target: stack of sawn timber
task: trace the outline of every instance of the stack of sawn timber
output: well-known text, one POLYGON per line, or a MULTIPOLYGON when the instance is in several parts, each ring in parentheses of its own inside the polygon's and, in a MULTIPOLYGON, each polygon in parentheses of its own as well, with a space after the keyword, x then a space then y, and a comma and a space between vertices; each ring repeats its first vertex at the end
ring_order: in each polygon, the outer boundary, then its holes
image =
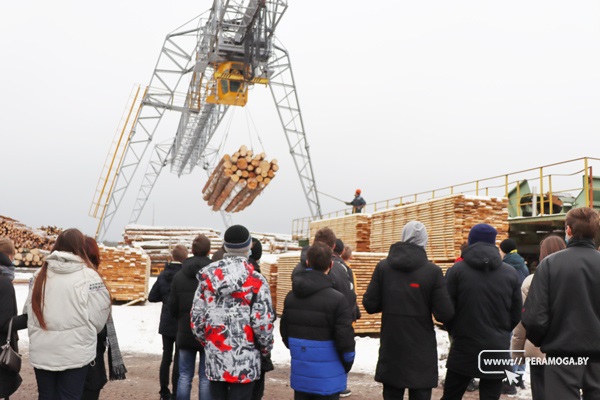
MULTIPOLYGON (((123 235, 123 243, 130 246, 139 247, 145 250, 152 262, 151 272, 153 276, 161 272, 166 262, 171 261, 171 254, 174 247, 179 244, 185 245, 191 254, 191 246, 195 237, 200 234, 204 234, 211 242, 211 254, 217 251, 222 245, 221 231, 208 228, 163 226, 127 225, 123 235)), ((263 245, 263 254, 270 253, 278 253, 299 250, 297 243, 292 241, 290 235, 251 232, 252 237, 258 239, 263 245)))
POLYGON ((62 229, 52 226, 42 227, 37 229, 33 229, 12 218, 0 216, 0 237, 8 237, 13 241, 16 251, 14 265, 22 267, 40 267, 43 263, 46 255, 51 249, 62 229))
POLYGON ((310 243, 313 243, 315 234, 320 228, 327 227, 331 228, 339 239, 343 241, 345 245, 352 245, 353 251, 362 252, 366 252, 370 251, 371 221, 371 216, 368 214, 353 214, 342 217, 315 221, 310 223, 310 243))
POLYGON ((405 224, 413 220, 418 220, 426 226, 429 237, 426 250, 429 259, 444 269, 452 265, 453 261, 460 256, 460 248, 462 244, 467 242, 469 232, 472 227, 479 223, 488 223, 498 230, 497 245, 508 236, 508 199, 491 197, 471 196, 459 194, 398 207, 389 210, 373 213, 371 221, 371 238, 370 247, 371 251, 388 252, 391 245, 401 240, 402 229, 405 224))
POLYGON ((150 274, 150 260, 148 256, 141 248, 122 247, 107 247, 101 244, 99 245, 101 262, 99 269, 110 291, 113 300, 120 301, 126 301, 145 300, 148 295, 148 285, 150 274))
POLYGON ((221 160, 210 176, 202 190, 203 198, 214 211, 238 212, 247 208, 272 180, 279 168, 277 160, 267 161, 265 153, 255 154, 245 146, 241 146, 239 150, 231 155, 226 154, 221 160))
POLYGON ((264 261, 260 261, 260 265, 261 273, 265 278, 268 282, 271 294, 273 307, 276 307, 277 301, 277 285, 278 271, 278 267, 277 263, 273 263, 264 261))
POLYGON ((191 246, 194 238, 200 234, 205 235, 211 242, 211 254, 220 248, 222 244, 222 240, 218 231, 208 228, 160 226, 127 225, 123 234, 123 242, 127 245, 141 248, 147 253, 150 258, 152 265, 153 274, 158 273, 163 268, 165 263, 170 262, 173 248, 177 245, 181 244, 186 246, 191 254, 191 246))

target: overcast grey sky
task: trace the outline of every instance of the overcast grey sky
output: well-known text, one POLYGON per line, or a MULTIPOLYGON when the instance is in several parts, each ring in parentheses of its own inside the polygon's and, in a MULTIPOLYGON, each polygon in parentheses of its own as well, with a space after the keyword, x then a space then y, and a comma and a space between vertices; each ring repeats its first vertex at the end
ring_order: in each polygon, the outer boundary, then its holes
MULTIPOLYGON (((350 201, 356 188, 361 188, 368 203, 579 157, 596 156, 600 118, 600 4, 596 1, 382 1, 377 2, 292 0, 275 34, 290 53, 319 191, 350 201)), ((87 215, 100 172, 133 85, 148 83, 166 34, 210 8, 212 1, 94 1, 5 1, 0 8, 0 64, 2 163, 0 213, 33 226, 50 225, 79 228, 93 235, 98 221, 87 215)), ((228 139, 223 150, 232 153, 242 144, 252 144, 280 162, 279 176, 246 211, 233 215, 233 222, 244 224, 254 231, 290 233, 292 219, 310 214, 268 88, 254 87, 248 105, 232 113, 228 139), (258 145, 257 130, 265 148, 258 145)), ((207 207, 200 194, 207 177, 198 167, 191 175, 179 178, 164 170, 139 222, 145 224, 206 226, 222 230, 221 216, 207 207)), ((108 239, 117 239, 128 220, 139 185, 134 184, 115 219, 108 239)), ((161 124, 156 139, 173 137, 177 124, 161 124)), ((344 205, 321 195, 322 210, 333 211, 344 205)), ((223 123, 214 140, 224 136, 223 123)))

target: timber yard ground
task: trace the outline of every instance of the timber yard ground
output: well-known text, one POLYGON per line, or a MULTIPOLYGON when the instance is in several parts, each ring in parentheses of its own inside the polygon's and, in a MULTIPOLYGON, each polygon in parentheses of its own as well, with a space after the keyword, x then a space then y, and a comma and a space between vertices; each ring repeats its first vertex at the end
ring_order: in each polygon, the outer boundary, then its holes
MULTIPOLYGON (((149 400, 158 399, 158 373, 160 362, 160 355, 136 354, 125 353, 124 358, 128 371, 126 380, 109 382, 101 392, 100 400, 149 400)), ((266 384, 264 400, 280 400, 293 399, 293 391, 289 386, 289 365, 276 365, 275 370, 266 374, 266 384)), ((362 400, 381 399, 381 385, 374 381, 372 375, 365 374, 349 373, 349 386, 352 390, 351 400, 362 400)), ((11 400, 31 400, 37 398, 37 388, 33 371, 25 354, 22 374, 23 384, 16 394, 11 396, 11 400)), ((512 397, 502 396, 501 399, 530 399, 529 390, 525 390, 522 395, 512 397)), ((465 393, 464 399, 479 399, 479 392, 465 393)), ((441 388, 436 388, 433 393, 432 399, 440 399, 442 394, 441 388)), ((197 399, 197 376, 193 383, 192 399, 197 399)))

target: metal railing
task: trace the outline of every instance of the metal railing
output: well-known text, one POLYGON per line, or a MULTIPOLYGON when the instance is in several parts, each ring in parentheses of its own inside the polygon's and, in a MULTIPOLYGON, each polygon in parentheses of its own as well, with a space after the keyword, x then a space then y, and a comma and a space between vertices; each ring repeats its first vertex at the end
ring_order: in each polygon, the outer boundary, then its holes
MULTIPOLYGON (((430 200, 447 196, 458 194, 493 197, 510 197, 513 201, 508 205, 514 208, 511 218, 522 217, 522 206, 535 206, 532 210, 532 216, 547 215, 552 213, 551 207, 552 199, 558 196, 569 196, 574 192, 580 191, 579 195, 583 194, 583 201, 580 205, 590 206, 593 200, 592 181, 592 169, 594 165, 600 169, 600 158, 584 157, 519 171, 422 192, 397 197, 367 204, 364 209, 364 213, 373 213, 401 206, 430 200), (521 189, 524 184, 528 184, 525 190, 521 189), (539 197, 539 204, 535 203, 539 197), (579 177, 583 178, 577 183, 579 177)), ((318 219, 310 217, 305 217, 292 220, 292 234, 294 239, 304 239, 309 237, 310 222, 318 219)), ((323 213, 322 219, 336 218, 351 214, 353 209, 349 208, 323 213)), ((581 197, 576 195, 572 199, 581 197)))

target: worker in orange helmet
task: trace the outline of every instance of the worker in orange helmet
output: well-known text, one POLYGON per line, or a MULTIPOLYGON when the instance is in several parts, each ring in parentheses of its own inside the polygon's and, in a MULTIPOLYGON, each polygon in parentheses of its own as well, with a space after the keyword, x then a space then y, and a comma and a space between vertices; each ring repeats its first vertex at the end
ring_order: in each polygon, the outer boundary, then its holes
POLYGON ((346 202, 347 205, 352 205, 353 207, 352 213, 361 213, 363 209, 366 204, 366 202, 361 196, 361 189, 356 189, 355 195, 354 199, 350 202, 346 202))

